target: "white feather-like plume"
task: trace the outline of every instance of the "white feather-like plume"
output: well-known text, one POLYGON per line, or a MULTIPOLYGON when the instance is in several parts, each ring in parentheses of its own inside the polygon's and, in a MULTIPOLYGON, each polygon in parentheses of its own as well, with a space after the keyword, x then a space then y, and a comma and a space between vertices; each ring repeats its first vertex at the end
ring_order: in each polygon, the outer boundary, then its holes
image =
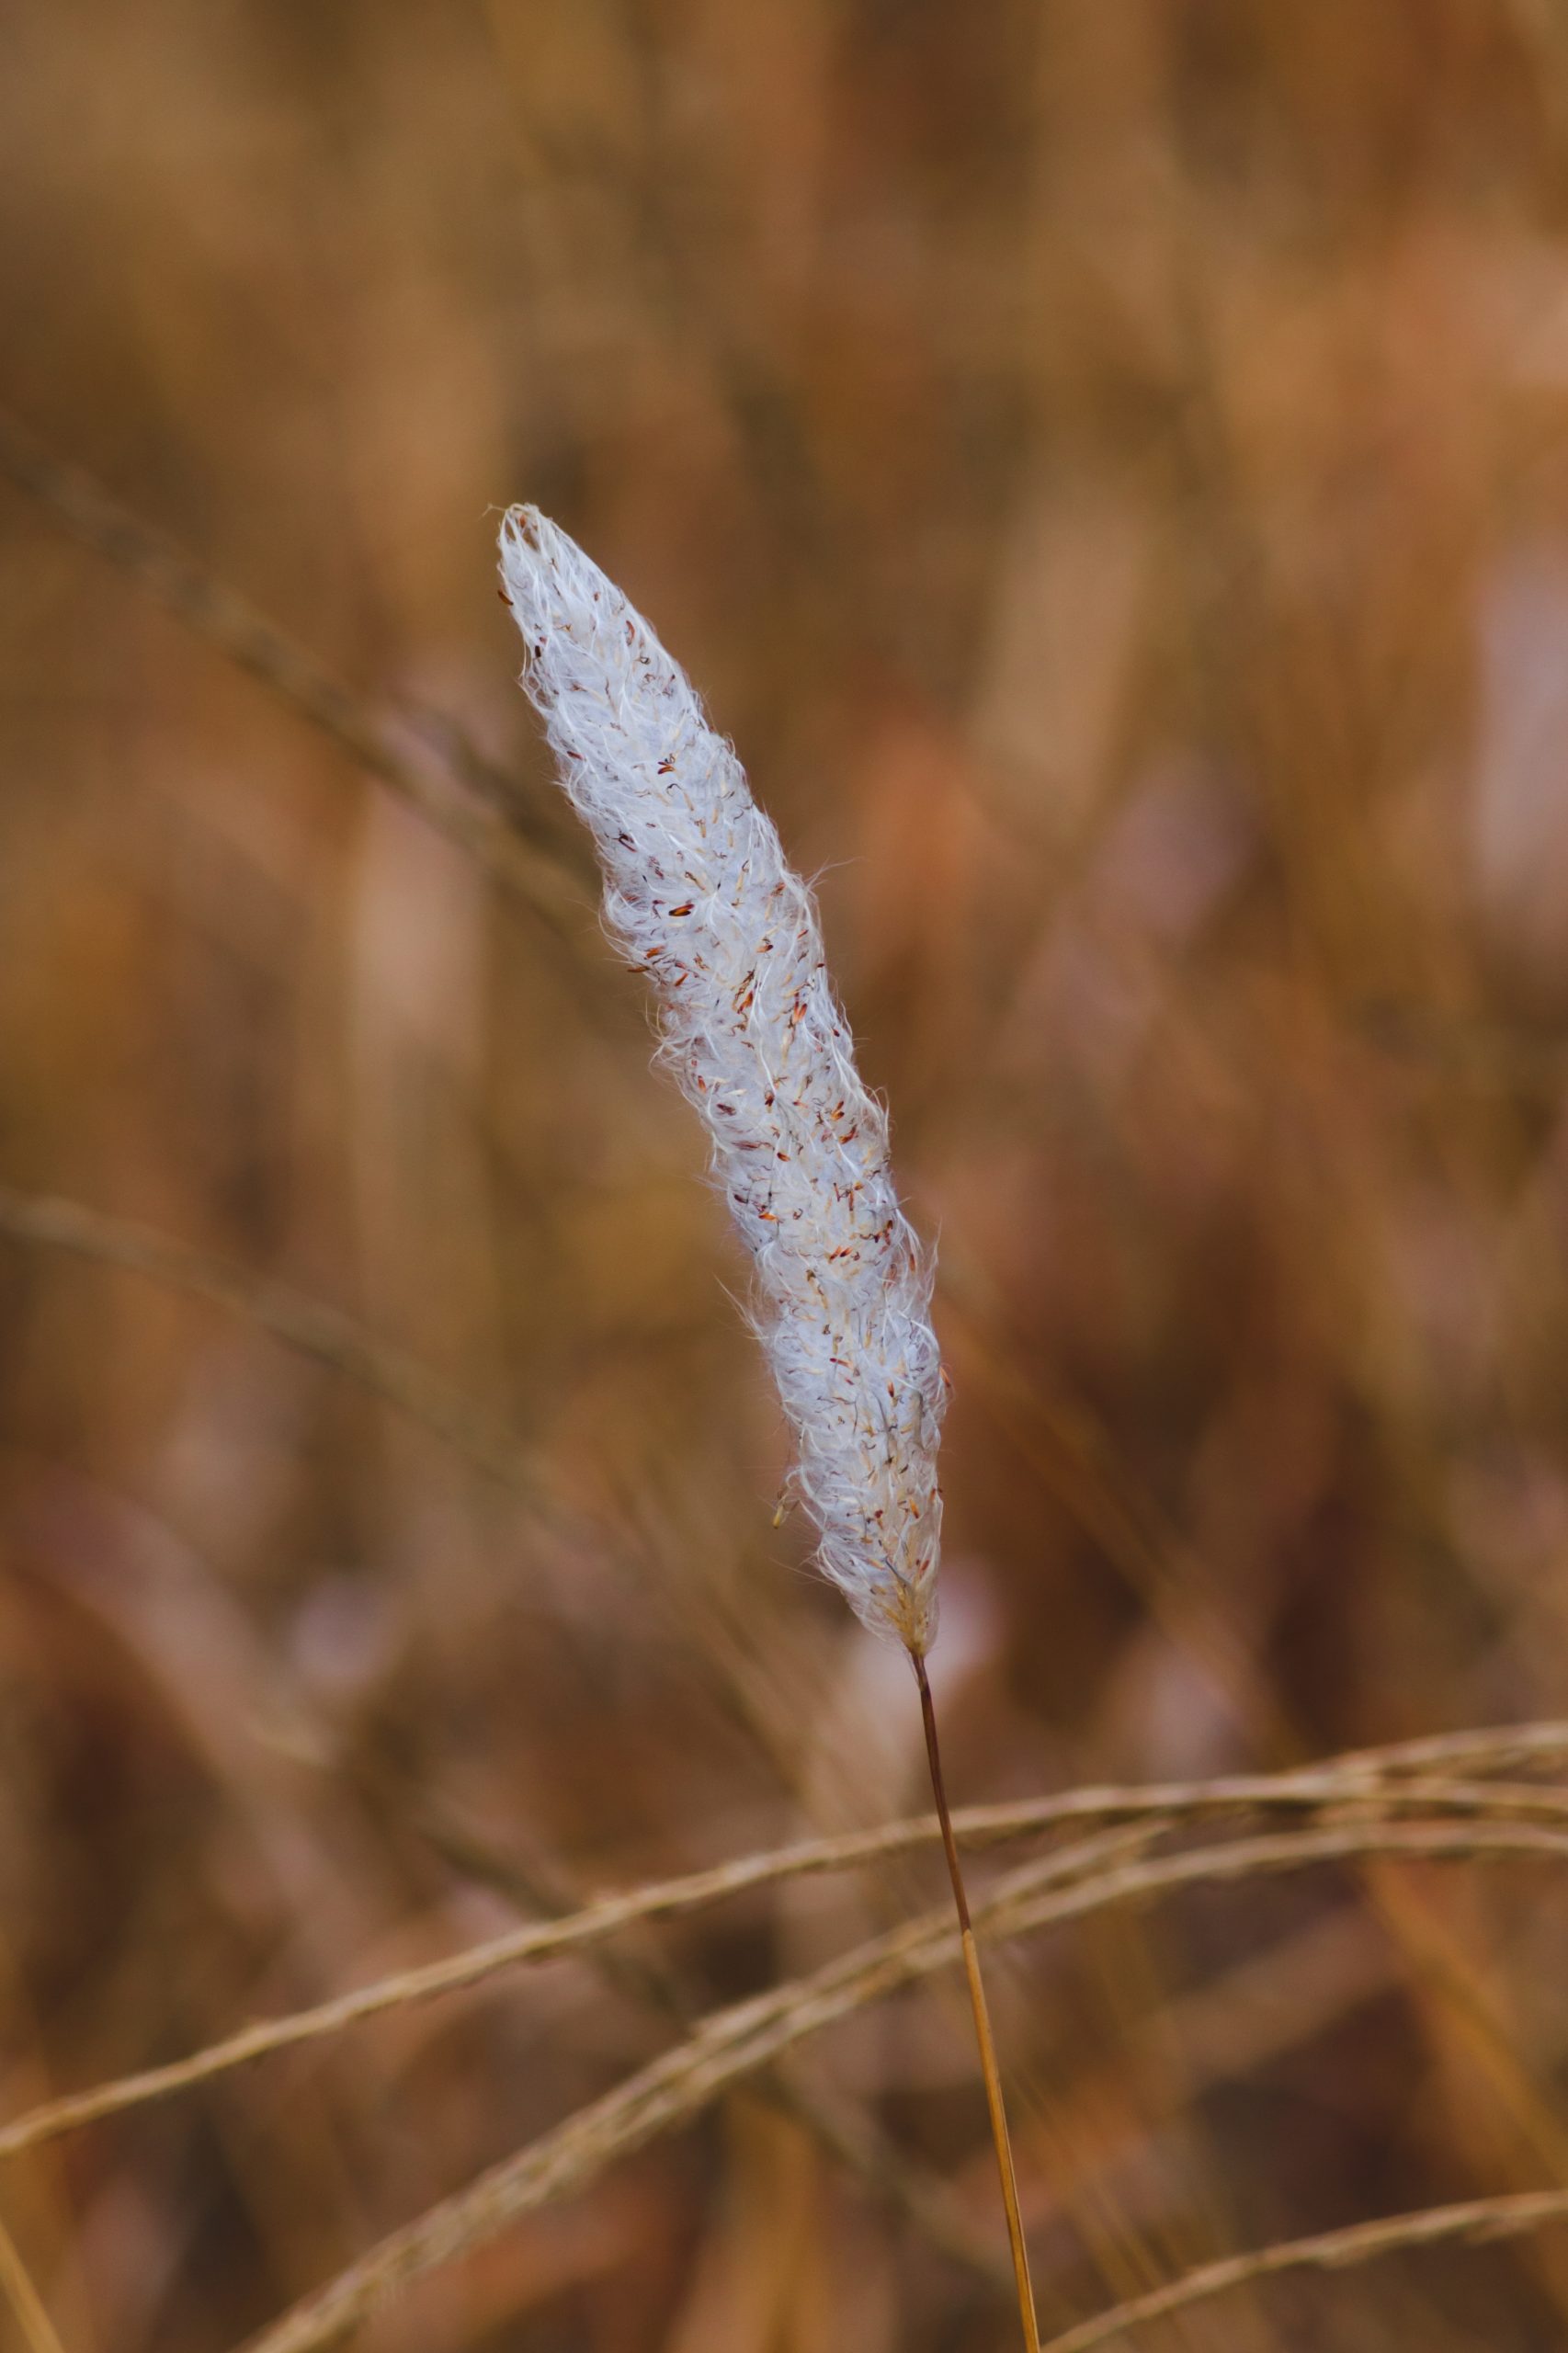
POLYGON ((714 1173, 757 1270, 757 1325, 798 1449, 794 1480, 821 1537, 818 1560, 865 1623, 923 1656, 933 1637, 941 1512, 936 1461, 946 1388, 929 1309, 933 1269, 900 1208, 890 1172, 886 1116, 859 1079, 847 1027, 828 979, 814 898, 790 867, 730 745, 710 728, 693 688, 637 611, 568 536, 530 506, 509 511, 501 532, 502 582, 528 651, 522 682, 545 722, 567 795, 592 831, 605 872, 605 917, 611 938, 657 991, 665 1060, 707 1127, 714 1173))

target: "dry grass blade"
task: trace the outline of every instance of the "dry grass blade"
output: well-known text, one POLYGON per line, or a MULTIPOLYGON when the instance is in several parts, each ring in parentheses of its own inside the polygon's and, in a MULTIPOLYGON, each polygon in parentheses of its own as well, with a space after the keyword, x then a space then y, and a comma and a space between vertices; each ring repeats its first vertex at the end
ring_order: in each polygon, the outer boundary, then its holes
MULTIPOLYGON (((946 1909, 928 1913, 854 1949, 810 1976, 770 1990, 709 2018, 687 2039, 612 2091, 388 2239, 256 2339, 254 2353, 296 2353, 339 2339, 402 2285, 450 2260, 518 2216, 574 2192, 610 2163, 697 2113, 729 2086, 776 2060, 814 2031, 960 1958, 961 1932, 946 1909)), ((1018 1877, 1034 1886, 1043 1871, 1096 1870, 1105 1857, 1101 1841, 1091 1851, 1054 1858, 1018 1877)), ((976 1927, 1000 1915, 1010 1895, 1002 1892, 975 1911, 976 1927)))
POLYGON ((503 885, 559 928, 563 916, 585 904, 586 862, 574 865, 527 805, 514 780, 492 763, 449 720, 426 721, 419 733, 432 760, 432 773, 403 749, 386 724, 292 640, 77 466, 57 460, 12 415, 0 409, 0 468, 83 542, 126 572, 188 628, 298 711, 479 862, 503 885))
POLYGON ((1455 1733, 1420 1736, 1403 1742, 1342 1752, 1327 1762, 1334 1770, 1351 1776, 1362 1769, 1376 1778, 1453 1767, 1490 1772, 1552 1763, 1568 1755, 1568 1721, 1547 1719, 1507 1726, 1468 1728, 1455 1733))
POLYGON ((1082 2353, 1153 2322, 1263 2279, 1293 2270, 1344 2268, 1382 2256, 1444 2243, 1483 2244, 1515 2237, 1568 2219, 1568 2188, 1479 2200, 1400 2215, 1287 2242, 1206 2265, 1161 2289, 1131 2300, 1050 2340, 1042 2353, 1082 2353))
MULTIPOLYGON (((0 1187, 0 1229, 16 1238, 127 1269, 185 1291, 256 1324, 282 1343, 361 1385, 445 1439, 483 1471, 540 1507, 538 1483, 523 1449, 472 1404, 413 1359, 382 1345, 338 1310, 142 1228, 64 1199, 27 1196, 0 1187)), ((1153 1790, 1084 1790, 1039 1804, 971 1810, 960 1820, 966 1844, 997 1843, 1059 1824, 1165 1815, 1172 1821, 1258 1805, 1312 1807, 1347 1800, 1357 1781, 1376 1783, 1446 1764, 1482 1772, 1550 1760, 1568 1750, 1568 1726, 1546 1723, 1416 1740, 1396 1748, 1361 1752, 1286 1779, 1246 1779, 1153 1790)), ((192 2056, 50 2104, 0 2132, 0 2154, 13 2153, 96 2120, 185 2089, 266 2054, 335 2033, 385 2008, 457 1989, 549 1951, 522 1937, 297 2015, 246 2029, 192 2056)), ((983 2251, 964 2238, 884 2144, 872 2151, 837 2118, 816 2109, 803 2119, 837 2156, 881 2185, 951 2256, 991 2273, 983 2251)), ((1553 1813, 1563 1802, 1551 1792, 1488 1790, 1427 1782, 1406 1791, 1409 1803, 1450 1813, 1553 1813)), ((934 1824, 902 1824, 841 1856, 842 1867, 934 1837, 934 1824)), ((839 1866, 829 1847, 815 1861, 808 1854, 760 1859, 763 1876, 839 1866)), ((710 1900, 699 1885, 692 1901, 710 1900)), ((790 2093, 798 2113, 803 2094, 790 2093)))
POLYGON ((0 2222, 0 2289, 9 2304, 28 2353, 63 2353, 58 2335, 6 2227, 0 2222))
MULTIPOLYGON (((861 1837, 815 1843, 773 1855, 753 1856, 707 1872, 608 1898, 565 1918, 530 1925, 443 1961, 385 1978, 313 2008, 251 2026, 190 2057, 51 2102, 0 2130, 0 2158, 114 2113, 176 2093, 264 2056, 333 2035, 391 2009, 476 1986, 506 1971, 590 1949, 627 1928, 696 1909, 765 1884, 869 1860, 883 1851, 861 1837)), ((1059 1881, 1101 1863, 1107 1848, 1092 1840, 1034 1866, 1031 1886, 1044 1870, 1059 1881)), ((927 1845, 940 1837, 936 1821, 910 1827, 926 1830, 927 1845)))
MULTIPOLYGON (((713 2016, 685 2042, 381 2243, 255 2339, 251 2353, 308 2353, 339 2340, 403 2286, 454 2259, 528 2211, 579 2190, 607 2165, 695 2115, 722 2090, 839 2018, 957 1961, 962 1946, 957 1921, 931 1913, 862 1946, 816 1972, 713 2016)), ((1222 1882, 1375 1856, 1442 1862, 1568 1858, 1568 1833, 1475 1824, 1452 1829, 1360 1824, 1237 1841, 1227 1847, 1108 1866, 1091 1854, 1054 1857, 1021 1870, 972 1909, 975 1932, 1016 1938, 1116 1904, 1149 1901, 1179 1886, 1222 1882), (1060 1884, 1065 1863, 1081 1874, 1076 1884, 1060 1884)))
MULTIPOLYGON (((991 2245, 974 2230, 939 2180, 902 2152, 865 2105, 837 2087, 831 2089, 782 2064, 764 2071, 749 2088, 751 2095, 810 2131, 831 2158, 859 2178, 877 2199, 904 2217, 943 2255, 994 2291, 1010 2292, 1012 2276, 991 2245)), ((421 1831, 465 1875, 493 1888, 529 1912, 560 1921, 583 1909, 582 1898, 558 1865, 544 1866, 537 1857, 523 1863, 433 1810, 422 1809, 421 1831)), ((613 1943, 594 1947, 591 1962, 603 1981, 683 2034, 689 2032, 702 2008, 678 1965, 665 1956, 613 1943)))
MULTIPOLYGON (((305 2010, 250 2026, 188 2057, 69 2095, 34 2109, 0 2130, 1 2158, 108 2116, 180 2092, 263 2057, 330 2037, 393 2008, 472 1988, 508 1971, 592 1949, 631 1927, 689 1912, 789 1880, 863 1867, 941 1843, 940 1824, 932 1816, 740 1859, 705 1871, 602 1899, 566 1917, 528 1925, 441 1961, 390 1976, 305 2010)), ((1367 1755, 1355 1758, 1355 1776, 1337 1780, 1332 1770, 1151 1788, 1082 1791, 1028 1803, 963 1810, 953 1816, 955 1834, 963 1843, 993 1845, 1085 1820, 1141 1826, 1146 1839, 1213 1813, 1346 1805, 1450 1813, 1476 1824, 1476 1837, 1509 1840, 1511 1821, 1527 1838, 1531 1820, 1568 1824, 1568 1792, 1526 1787, 1416 1782, 1381 1792, 1366 1787, 1367 1755)), ((1300 1842, 1257 1840, 1166 1859, 1180 1873, 1196 1862, 1199 1878, 1228 1877, 1227 1857, 1238 1857, 1237 1870, 1271 1866, 1256 1860, 1261 1846, 1293 1868, 1300 1842)), ((1063 1850, 1035 1866, 1028 1885, 1037 1889, 1041 1872, 1062 1876, 1102 1859, 1104 1849, 1094 1845, 1063 1850)), ((1347 1832, 1351 1845, 1329 1848, 1330 1855, 1385 1852, 1377 1825, 1357 1825, 1347 1832)), ((1556 1852, 1562 1836, 1543 1826, 1544 1846, 1504 1844, 1504 1852, 1556 1852)), ((1528 1726, 1505 1736, 1516 1749, 1528 1726)), ((1119 1884, 1105 1900, 1119 1900, 1119 1884)))
MULTIPOLYGON (((1449 1814, 1531 1817, 1549 1822, 1568 1819, 1568 1790, 1528 1783, 1467 1781, 1424 1776, 1407 1778, 1392 1764, 1381 1782, 1371 1777, 1359 1758, 1343 1773, 1334 1764, 1266 1776, 1224 1776, 1203 1781, 1154 1784, 1146 1788, 1102 1786, 1081 1789, 1049 1799, 973 1807, 953 1816, 961 1841, 976 1847, 997 1845, 1056 1825, 1143 1822, 1170 1829, 1214 1816, 1256 1811, 1313 1812, 1330 1808, 1369 1806, 1449 1814)), ((889 1842, 887 1851, 930 1840, 923 1821, 892 1824, 874 1836, 889 1842)))
MULTIPOLYGON (((445 1439, 468 1459, 541 1510, 540 1488, 521 1448, 420 1364, 377 1341, 339 1310, 129 1223, 61 1199, 25 1196, 0 1185, 0 1233, 137 1272, 256 1324, 278 1340, 350 1379, 445 1439)), ((54 2104, 0 2136, 0 2155, 107 2114, 158 2098, 276 2049, 337 2031, 347 2021, 337 2004, 247 2030, 197 2056, 54 2104)), ((777 2103, 804 2122, 831 2151, 908 2213, 945 2253, 989 2280, 996 2276, 987 2254, 925 2182, 863 2119, 843 2115, 800 2086, 780 2082, 773 2088, 777 2103)))

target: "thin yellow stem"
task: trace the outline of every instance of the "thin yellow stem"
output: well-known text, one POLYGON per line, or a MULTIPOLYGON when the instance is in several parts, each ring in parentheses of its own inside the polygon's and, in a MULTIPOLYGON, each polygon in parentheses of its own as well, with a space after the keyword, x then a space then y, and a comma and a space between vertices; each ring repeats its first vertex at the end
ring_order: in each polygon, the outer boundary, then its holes
POLYGON ((1019 2203, 1016 2171, 994 2040, 965 1887, 944 1785, 934 1704, 923 1656, 911 1653, 918 1686, 933 1794, 962 1939, 962 1952, 1005 2208, 1019 2311, 1027 2353, 1040 2353, 1040 2342, 1019 2203))
POLYGON ((0 2222, 0 2289, 15 2317, 30 2353, 63 2353, 61 2341, 5 2222, 0 2222))

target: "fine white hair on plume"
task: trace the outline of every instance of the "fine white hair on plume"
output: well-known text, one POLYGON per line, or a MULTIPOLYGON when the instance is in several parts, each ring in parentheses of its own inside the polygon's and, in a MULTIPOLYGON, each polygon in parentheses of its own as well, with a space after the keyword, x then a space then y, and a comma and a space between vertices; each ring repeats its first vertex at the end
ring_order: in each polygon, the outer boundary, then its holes
POLYGON ((775 826, 756 804, 732 746, 712 729, 689 682, 624 596, 565 533, 529 506, 509 510, 501 531, 501 578, 528 651, 522 683, 543 720, 567 795, 593 833, 604 870, 606 926, 619 949, 653 981, 660 1009, 661 1054, 708 1129, 714 1173, 757 1270, 757 1327, 797 1447, 794 1481, 820 1535, 818 1563, 869 1628, 896 1637, 919 1660, 933 1640, 941 1512, 936 1461, 946 1386, 929 1310, 934 1267, 902 1212, 890 1171, 886 1115, 859 1078, 847 1026, 829 982, 813 894, 786 861, 775 826))

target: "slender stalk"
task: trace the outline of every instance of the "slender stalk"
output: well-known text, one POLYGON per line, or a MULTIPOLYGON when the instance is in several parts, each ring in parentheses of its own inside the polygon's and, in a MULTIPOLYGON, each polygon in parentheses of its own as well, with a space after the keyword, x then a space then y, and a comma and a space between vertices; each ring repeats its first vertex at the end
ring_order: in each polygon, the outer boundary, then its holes
MULTIPOLYGON (((315 2353, 335 2343, 402 2288, 467 2255, 522 2217, 579 2192, 611 2165, 699 2114, 719 2092, 845 2018, 950 1964, 962 1949, 957 1924, 925 1915, 835 1959, 815 1972, 711 2015, 683 2042, 389 2235, 248 2344, 247 2353, 315 2353)), ((1256 1873, 1293 1870, 1376 1854, 1433 1861, 1510 1858, 1562 1860, 1565 1844, 1560 1832, 1470 1824, 1415 1827, 1351 1819, 1331 1827, 1107 1864, 1106 1847, 1124 1833, 1061 1851, 988 1890, 974 1912, 980 1929, 1011 1938, 1188 1886, 1234 1882, 1256 1873)))
POLYGON ((62 2343, 7 2228, 0 2222, 0 2284, 29 2353, 62 2353, 62 2343))
POLYGON ((1015 2164, 987 2004, 971 1919, 969 1904, 945 1790, 934 1703, 923 1655, 911 1652, 919 1694, 931 1783, 962 1941, 962 1951, 1006 2220, 1018 2305, 1027 2353, 1040 2353, 1040 2342, 1019 2203, 1015 2164))

